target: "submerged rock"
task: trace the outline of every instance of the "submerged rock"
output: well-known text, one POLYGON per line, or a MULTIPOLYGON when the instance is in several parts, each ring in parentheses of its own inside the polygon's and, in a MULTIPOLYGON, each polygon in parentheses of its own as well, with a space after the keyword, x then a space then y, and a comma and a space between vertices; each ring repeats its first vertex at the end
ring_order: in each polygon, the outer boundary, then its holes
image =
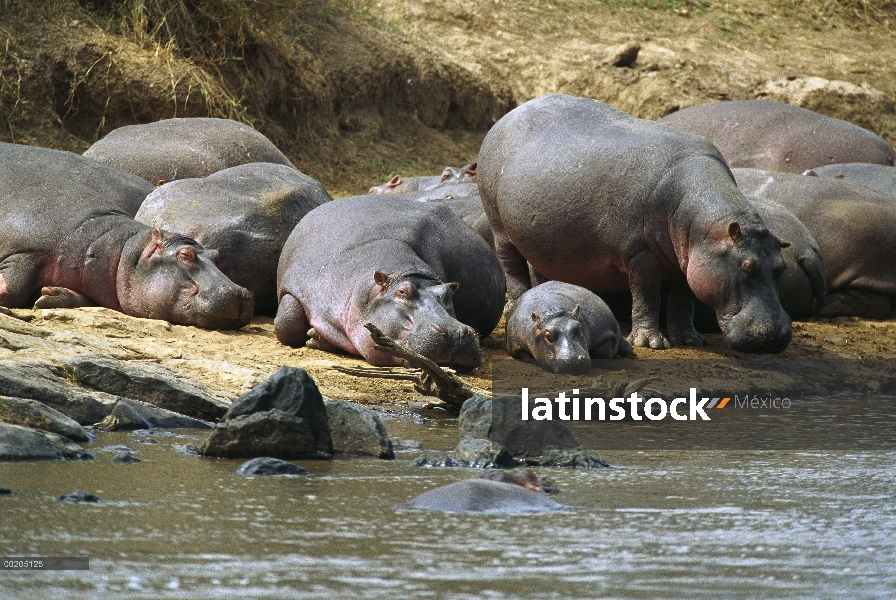
POLYGON ((395 438, 391 438, 392 446, 394 451, 413 451, 422 450, 422 442, 415 440, 411 440, 395 438))
POLYGON ((197 456, 201 455, 201 450, 199 447, 192 444, 188 444, 184 445, 174 445, 175 450, 177 454, 187 456, 197 456))
POLYGON ((513 457, 505 447, 490 440, 478 438, 466 438, 461 440, 454 451, 458 460, 474 468, 511 468, 518 465, 513 457))
POLYGON ((103 499, 95 495, 79 490, 72 493, 58 497, 58 501, 66 503, 97 503, 104 502, 103 499))
POLYGON ((4 486, 0 486, 0 495, 8 495, 12 493, 11 489, 4 486))
POLYGON ((119 451, 116 455, 111 462, 114 463, 138 463, 143 461, 136 457, 132 452, 128 451, 119 451))
POLYGON ((391 439, 387 436, 385 427, 380 419, 370 411, 355 403, 337 400, 332 400, 325 403, 334 451, 340 453, 374 456, 384 459, 394 459, 395 456, 391 439))
POLYGON ((0 396, 0 421, 55 433, 76 441, 86 442, 91 440, 90 435, 82 426, 62 413, 35 400, 0 396))
POLYGON ((235 471, 235 475, 247 476, 252 475, 311 475, 308 471, 297 465, 281 460, 269 457, 259 457, 246 462, 235 471))
POLYGON ((78 460, 93 459, 95 456, 75 443, 60 435, 5 423, 0 423, 0 462, 13 461, 59 460, 67 459, 78 460))
POLYGON ((517 485, 483 479, 472 479, 451 484, 422 493, 409 501, 412 508, 445 512, 478 512, 508 514, 531 512, 541 512, 561 509, 562 505, 549 498, 543 493, 531 491, 517 485))
POLYGON ((593 468, 605 468, 609 466, 599 453, 586 448, 579 448, 571 450, 563 450, 555 448, 550 448, 545 450, 541 457, 532 461, 541 466, 550 467, 593 468))
POLYGON ((422 456, 418 457, 411 464, 412 466, 446 468, 457 468, 464 465, 455 458, 450 456, 444 451, 425 450, 422 456))

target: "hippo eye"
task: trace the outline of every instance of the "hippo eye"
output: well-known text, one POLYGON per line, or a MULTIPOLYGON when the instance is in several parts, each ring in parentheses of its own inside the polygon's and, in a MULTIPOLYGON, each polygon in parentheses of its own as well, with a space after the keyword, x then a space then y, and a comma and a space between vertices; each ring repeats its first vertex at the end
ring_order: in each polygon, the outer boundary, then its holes
POLYGON ((743 271, 752 277, 756 276, 758 273, 758 266, 755 259, 751 258, 743 259, 741 267, 743 271))
POLYGON ((554 342, 556 338, 555 334, 551 331, 547 329, 544 333, 544 337, 545 341, 549 343, 553 343, 554 342))
POLYGON ((197 257, 194 249, 190 246, 181 246, 177 251, 177 258, 181 261, 191 265, 195 262, 197 257))

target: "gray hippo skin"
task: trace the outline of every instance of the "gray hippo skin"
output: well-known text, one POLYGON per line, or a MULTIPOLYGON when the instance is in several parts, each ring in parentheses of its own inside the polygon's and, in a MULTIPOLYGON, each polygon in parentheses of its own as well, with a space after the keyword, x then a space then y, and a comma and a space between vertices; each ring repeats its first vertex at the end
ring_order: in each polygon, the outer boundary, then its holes
POLYGON ((281 250, 293 228, 311 210, 332 199, 321 184, 293 168, 269 163, 252 163, 223 170, 203 178, 179 180, 159 187, 147 197, 135 219, 151 226, 183 234, 218 252, 217 267, 235 283, 249 290, 255 297, 255 313, 273 317, 277 310, 276 272, 281 250))
POLYGON ((821 251, 811 233, 801 221, 789 210, 782 205, 758 196, 746 196, 771 232, 778 238, 789 242, 790 246, 782 249, 782 255, 787 266, 781 276, 779 290, 779 299, 783 308, 792 319, 800 319, 817 314, 823 306, 826 293, 826 271, 821 251))
POLYGON ((511 514, 531 512, 541 512, 561 509, 562 505, 549 498, 543 493, 532 491, 519 485, 478 478, 454 483, 425 492, 410 500, 409 504, 412 508, 445 512, 477 512, 511 514))
POLYGON ((309 346, 332 351, 338 349, 365 357, 373 365, 396 365, 397 358, 374 349, 374 343, 364 325, 370 322, 398 342, 440 363, 464 370, 480 366, 482 359, 476 333, 487 336, 500 320, 505 291, 504 279, 494 253, 486 243, 445 206, 393 198, 388 201, 366 194, 327 203, 309 212, 293 231, 283 249, 278 269, 278 290, 280 304, 275 321, 275 333, 281 342, 294 347, 309 341, 309 346))
POLYGON ((446 167, 441 176, 428 176, 403 178, 397 175, 387 182, 378 186, 374 186, 369 189, 368 194, 404 194, 410 192, 423 191, 459 183, 475 183, 476 177, 477 163, 475 162, 461 167, 446 167))
POLYGON ((534 358, 543 369, 556 373, 580 374, 589 372, 592 359, 606 359, 633 355, 632 348, 622 335, 619 326, 610 309, 602 299, 585 288, 557 281, 550 281, 530 289, 520 297, 507 317, 506 328, 506 343, 508 352, 515 358, 534 358))
POLYGON ((771 200, 785 206, 808 228, 818 245, 825 264, 827 291, 819 317, 856 316, 881 320, 888 316, 896 291, 896 205, 892 197, 867 187, 847 181, 748 169, 734 169, 733 173, 743 192, 771 200))
POLYGON ((293 166, 286 156, 265 136, 250 126, 228 119, 206 118, 174 118, 147 124, 127 126, 114 130, 91 146, 83 155, 92 159, 136 175, 155 185, 180 179, 205 177, 218 171, 247 163, 264 162, 293 166))
POLYGON ((867 163, 848 163, 846 164, 837 164, 814 168, 803 173, 803 175, 850 181, 875 189, 896 198, 896 167, 867 163))
POLYGON ((39 162, 22 163, 2 161, 0 165, 0 278, 0 305, 10 307, 28 307, 36 300, 38 308, 86 306, 94 303, 138 317, 161 319, 174 323, 212 328, 238 328, 248 323, 252 314, 252 300, 248 291, 233 284, 215 267, 212 254, 194 241, 176 234, 166 233, 135 221, 118 206, 92 187, 95 183, 76 180, 61 182, 39 162))
POLYGON ((529 286, 528 261, 545 278, 579 285, 597 293, 633 291, 631 344, 661 348, 682 344, 705 344, 705 340, 693 327, 694 296, 712 307, 731 347, 748 352, 781 352, 791 339, 790 321, 777 299, 778 280, 785 266, 780 250, 782 242, 772 235, 737 187, 720 153, 704 138, 684 134, 654 122, 640 120, 598 101, 553 94, 529 102, 506 114, 488 133, 480 150, 478 180, 484 207, 495 236, 495 248, 507 276, 509 300, 516 301, 529 286), (668 309, 669 341, 659 331, 660 287, 664 279, 670 286, 668 309))
POLYGON ((706 137, 716 146, 731 168, 752 168, 791 173, 801 173, 808 169, 836 163, 865 162, 893 166, 896 162, 896 151, 877 135, 846 121, 825 116, 810 110, 770 100, 740 100, 710 103, 686 108, 661 118, 661 122, 683 132, 706 137))
POLYGON ((113 167, 96 162, 74 153, 31 146, 0 142, 0 166, 4 179, 0 183, 4 195, 23 195, 34 192, 34 182, 36 177, 47 186, 59 200, 76 199, 79 195, 87 194, 104 200, 133 218, 146 197, 155 187, 143 179, 113 167))
POLYGON ((494 249, 494 241, 492 232, 483 208, 477 183, 466 182, 443 186, 437 186, 431 189, 399 194, 391 194, 387 197, 395 196, 420 202, 440 203, 445 205, 460 218, 482 236, 490 246, 494 249))

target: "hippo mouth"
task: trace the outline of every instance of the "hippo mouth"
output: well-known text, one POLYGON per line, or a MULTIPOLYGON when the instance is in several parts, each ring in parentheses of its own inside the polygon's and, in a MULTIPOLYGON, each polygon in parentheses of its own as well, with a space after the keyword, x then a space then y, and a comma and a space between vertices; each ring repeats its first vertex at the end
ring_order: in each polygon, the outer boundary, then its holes
POLYGON ((789 322, 777 325, 756 323, 751 317, 742 318, 740 313, 733 318, 724 320, 720 318, 718 319, 720 327, 732 349, 740 352, 751 353, 780 353, 788 347, 792 337, 792 329, 789 322))

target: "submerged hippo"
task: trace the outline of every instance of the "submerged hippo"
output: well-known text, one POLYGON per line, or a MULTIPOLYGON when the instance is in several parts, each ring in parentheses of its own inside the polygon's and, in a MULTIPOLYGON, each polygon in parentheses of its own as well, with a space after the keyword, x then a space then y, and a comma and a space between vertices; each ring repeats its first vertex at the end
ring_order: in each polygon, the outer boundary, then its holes
POLYGON ((507 276, 509 300, 514 301, 528 288, 528 261, 544 278, 576 284, 598 293, 632 290, 633 298, 631 343, 660 349, 675 344, 705 344, 705 339, 693 327, 694 296, 712 307, 732 348, 749 352, 781 352, 791 340, 791 322, 777 298, 778 281, 785 266, 780 250, 785 244, 773 236, 736 185, 721 155, 708 141, 653 122, 640 120, 598 101, 562 95, 550 95, 528 102, 505 115, 488 133, 480 150, 478 180, 483 204, 494 234, 496 251, 507 276), (661 284, 666 279, 670 288, 668 309, 669 341, 661 334, 658 323, 661 284))
POLYGON ((249 292, 230 281, 214 266, 213 255, 192 239, 158 230, 135 221, 91 181, 78 178, 61 179, 41 161, 4 161, 0 162, 0 270, 0 306, 25 307, 35 302, 38 308, 86 306, 95 303, 133 316, 166 320, 173 323, 214 328, 237 328, 249 323, 254 303, 249 292))
POLYGON ((896 167, 867 163, 848 163, 846 164, 837 164, 814 168, 803 173, 803 175, 850 181, 875 189, 896 198, 896 167))
POLYGON ((412 508, 445 512, 477 512, 511 514, 531 512, 542 512, 560 509, 564 506, 549 498, 542 492, 537 492, 515 484, 477 478, 454 483, 425 492, 410 500, 409 504, 412 508))
POLYGON ((837 163, 865 162, 893 166, 896 162, 896 151, 877 135, 846 121, 825 116, 810 110, 770 100, 737 100, 711 103, 690 107, 663 117, 661 122, 680 131, 706 137, 715 145, 731 168, 752 168, 791 173, 798 173, 820 166, 837 163))
POLYGON ((542 368, 551 372, 576 374, 587 373, 591 366, 591 359, 609 359, 619 356, 632 356, 634 351, 621 333, 618 323, 606 303, 595 294, 582 287, 557 281, 549 281, 527 291, 517 301, 506 321, 506 346, 510 355, 516 358, 534 358, 542 368))
POLYGON ((255 313, 273 317, 277 310, 276 273, 281 250, 292 230, 306 213, 332 199, 320 183, 291 167, 268 163, 253 163, 222 170, 205 178, 185 179, 169 183, 158 188, 146 198, 135 219, 143 223, 189 236, 208 248, 218 251, 217 267, 232 281, 248 290, 255 296, 255 313))
POLYGON ((430 190, 438 187, 451 185, 459 183, 475 183, 477 163, 476 162, 460 167, 446 167, 441 176, 427 176, 403 178, 398 175, 382 185, 370 187, 368 194, 401 194, 420 191, 430 190))
POLYGON ((275 333, 281 342, 295 347, 309 341, 309 346, 332 351, 338 349, 361 355, 373 365, 395 365, 398 359, 374 349, 374 343, 364 325, 370 321, 395 341, 440 363, 467 370, 481 365, 482 358, 476 334, 488 335, 500 320, 505 289, 504 279, 494 253, 482 239, 444 206, 393 198, 386 202, 374 196, 366 195, 347 198, 322 205, 308 213, 290 235, 280 259, 277 281, 280 304, 275 321, 275 333))
POLYGON ((173 118, 147 124, 127 126, 115 129, 90 147, 83 155, 99 162, 116 167, 140 177, 155 185, 180 179, 205 177, 218 171, 247 163, 264 162, 293 166, 287 157, 265 136, 250 126, 229 119, 207 118, 173 118))
POLYGON ((732 169, 738 184, 745 193, 762 197, 785 206, 808 228, 820 249, 825 265, 827 290, 823 307, 818 314, 825 317, 856 316, 877 319, 886 318, 896 294, 896 203, 892 197, 870 188, 847 181, 748 169, 732 169))

